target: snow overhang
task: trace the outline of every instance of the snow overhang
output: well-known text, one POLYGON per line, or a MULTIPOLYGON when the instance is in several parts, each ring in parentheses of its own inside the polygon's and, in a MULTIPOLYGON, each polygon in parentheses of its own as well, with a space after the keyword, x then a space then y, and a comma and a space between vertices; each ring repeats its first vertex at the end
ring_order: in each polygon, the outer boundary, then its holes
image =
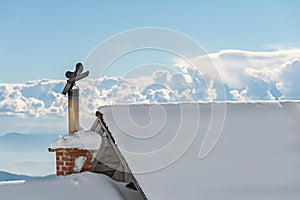
POLYGON ((101 146, 102 140, 101 136, 97 133, 89 130, 81 130, 79 131, 71 134, 67 134, 58 138, 52 143, 50 149, 49 147, 49 151, 53 152, 62 149, 68 149, 87 150, 99 150, 101 146))

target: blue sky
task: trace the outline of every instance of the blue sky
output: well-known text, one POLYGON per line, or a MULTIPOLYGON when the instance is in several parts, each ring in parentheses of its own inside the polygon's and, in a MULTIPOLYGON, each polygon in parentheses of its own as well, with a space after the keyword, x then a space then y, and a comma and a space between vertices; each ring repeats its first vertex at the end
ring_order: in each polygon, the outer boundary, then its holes
POLYGON ((193 38, 204 47, 206 51, 210 53, 225 49, 237 49, 257 51, 266 50, 271 46, 300 46, 300 18, 299 14, 300 2, 295 0, 263 1, 257 0, 247 1, 125 1, 34 1, 0 1, 0 55, 1 65, 0 82, 25 82, 29 80, 46 78, 55 79, 62 79, 66 68, 72 68, 76 62, 82 61, 95 46, 114 34, 134 28, 149 27, 161 27, 173 29, 183 33, 193 38))

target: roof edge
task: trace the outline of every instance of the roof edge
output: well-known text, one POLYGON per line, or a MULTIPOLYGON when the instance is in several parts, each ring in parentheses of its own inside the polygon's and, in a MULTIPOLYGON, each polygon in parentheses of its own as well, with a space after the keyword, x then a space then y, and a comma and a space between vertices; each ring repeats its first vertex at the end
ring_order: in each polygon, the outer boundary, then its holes
MULTIPOLYGON (((275 100, 277 101, 269 100, 251 100, 247 101, 201 101, 181 102, 161 102, 141 103, 125 103, 109 104, 98 107, 98 111, 96 113, 102 109, 105 108, 115 106, 129 106, 127 105, 134 106, 142 106, 149 105, 147 106, 156 105, 180 105, 193 104, 191 105, 200 104, 204 105, 213 104, 217 104, 215 105, 222 104, 233 104, 231 105, 238 104, 242 105, 247 104, 275 104, 279 105, 283 103, 300 103, 300 100, 275 100)), ((99 113, 100 113, 103 115, 100 111, 99 113)))

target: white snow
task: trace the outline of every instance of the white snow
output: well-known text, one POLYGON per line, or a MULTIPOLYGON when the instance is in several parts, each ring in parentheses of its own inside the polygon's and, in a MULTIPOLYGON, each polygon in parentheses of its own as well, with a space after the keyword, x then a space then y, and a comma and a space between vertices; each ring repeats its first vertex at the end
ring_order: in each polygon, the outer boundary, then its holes
POLYGON ((72 134, 67 134, 55 140, 51 145, 51 149, 69 148, 73 149, 90 150, 97 150, 100 148, 102 140, 101 136, 97 133, 90 130, 81 130, 72 134))
POLYGON ((81 156, 75 159, 74 171, 76 172, 80 172, 85 163, 86 159, 84 156, 81 156))
MULTIPOLYGON (((295 200, 300 200, 300 101, 292 102, 261 102, 227 103, 198 103, 134 105, 123 105, 105 106, 98 109, 104 114, 104 120, 115 140, 117 145, 147 197, 151 199, 196 199, 207 199, 218 200, 222 199, 239 200, 254 200, 265 199, 280 200, 284 199, 295 200), (202 159, 199 159, 199 152, 206 134, 209 134, 208 140, 217 138, 214 132, 222 122, 224 106, 226 106, 225 115, 225 122, 219 139, 210 154, 202 159)), ((214 140, 207 143, 214 144, 214 140)))
POLYGON ((112 180, 108 177, 104 175, 87 172, 78 174, 73 174, 69 176, 63 177, 57 177, 50 179, 45 179, 33 181, 28 181, 21 185, 10 185, 0 186, 0 193, 1 199, 6 200, 15 200, 19 199, 26 200, 47 200, 62 199, 66 200, 87 199, 93 199, 106 200, 110 199, 117 200, 123 200, 127 198, 132 200, 136 199, 137 192, 124 187, 124 183, 119 183, 112 180))
POLYGON ((0 186, 9 185, 23 184, 27 181, 23 180, 15 180, 11 181, 2 181, 0 182, 0 186))

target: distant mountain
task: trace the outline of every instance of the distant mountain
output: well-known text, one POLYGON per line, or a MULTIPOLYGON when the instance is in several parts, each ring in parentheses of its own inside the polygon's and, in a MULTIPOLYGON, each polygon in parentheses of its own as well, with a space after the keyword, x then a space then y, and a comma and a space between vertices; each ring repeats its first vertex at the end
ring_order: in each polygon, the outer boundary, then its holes
MULTIPOLYGON (((49 174, 55 173, 55 154, 48 152, 48 149, 53 141, 60 135, 56 134, 29 134, 13 133, 9 133, 0 137, 0 171, 10 172, 14 174, 25 174, 31 176, 43 176, 49 174)), ((14 178, 5 176, 3 180, 14 178)))
POLYGON ((19 175, 6 172, 2 171, 0 171, 0 181, 4 181, 21 180, 35 180, 39 179, 55 177, 54 173, 53 175, 43 176, 33 176, 19 175))

